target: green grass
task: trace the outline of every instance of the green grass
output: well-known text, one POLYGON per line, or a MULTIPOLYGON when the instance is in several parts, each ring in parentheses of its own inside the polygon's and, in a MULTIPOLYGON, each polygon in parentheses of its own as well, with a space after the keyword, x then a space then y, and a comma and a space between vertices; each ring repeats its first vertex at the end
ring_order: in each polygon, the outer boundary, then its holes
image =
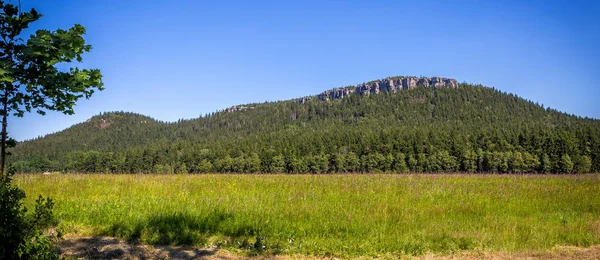
POLYGON ((248 253, 262 252, 282 254, 299 254, 317 256, 371 256, 394 255, 451 254, 465 250, 514 252, 546 250, 559 245, 589 246, 600 243, 600 175, 575 176, 459 175, 50 175, 20 175, 15 177, 15 184, 27 191, 29 204, 40 194, 52 197, 56 203, 55 211, 60 219, 63 232, 81 235, 106 235, 153 244, 169 244, 218 245, 248 253))

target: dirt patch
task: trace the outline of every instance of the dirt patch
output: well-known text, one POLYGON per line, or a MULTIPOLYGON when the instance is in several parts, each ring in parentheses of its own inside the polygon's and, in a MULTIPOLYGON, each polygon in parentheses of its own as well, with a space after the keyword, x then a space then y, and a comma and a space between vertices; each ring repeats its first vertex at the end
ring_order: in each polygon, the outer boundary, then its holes
POLYGON ((557 247, 548 251, 538 252, 509 253, 495 252, 467 252, 452 256, 429 256, 419 257, 419 259, 428 260, 459 260, 466 259, 464 260, 479 259, 553 259, 600 259, 600 245, 587 248, 564 246, 557 247))
POLYGON ((210 248, 202 248, 171 246, 153 246, 138 244, 131 244, 115 238, 107 237, 65 237, 59 244, 61 257, 81 259, 239 259, 240 257, 234 255, 229 252, 214 247, 210 248))
MULTIPOLYGON (((216 247, 200 248, 177 246, 154 246, 139 244, 131 244, 115 238, 107 237, 76 237, 66 236, 59 244, 62 257, 69 259, 75 258, 76 259, 337 259, 335 258, 315 258, 303 256, 260 256, 250 257, 238 255, 226 250, 220 249, 216 247)), ((600 259, 600 245, 587 248, 573 247, 564 246, 543 252, 506 253, 498 252, 484 252, 470 251, 450 256, 440 256, 428 255, 415 258, 425 260, 457 260, 464 259, 468 260, 475 259, 600 259)), ((398 258, 385 256, 381 259, 394 258, 398 258)))

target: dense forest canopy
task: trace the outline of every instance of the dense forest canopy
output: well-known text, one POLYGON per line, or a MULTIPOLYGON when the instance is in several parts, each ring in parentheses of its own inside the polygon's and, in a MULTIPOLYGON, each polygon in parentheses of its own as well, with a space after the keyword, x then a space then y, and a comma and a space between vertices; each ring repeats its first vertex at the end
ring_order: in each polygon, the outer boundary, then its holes
POLYGON ((117 112, 103 113, 63 131, 17 144, 10 159, 11 167, 18 172, 32 172, 51 171, 97 173, 203 173, 208 172, 275 173, 412 172, 483 172, 506 173, 583 173, 600 171, 600 120, 569 115, 492 88, 464 83, 455 88, 439 88, 420 86, 411 89, 365 96, 352 95, 332 100, 308 99, 249 104, 209 114, 196 119, 167 123, 134 113, 117 112))

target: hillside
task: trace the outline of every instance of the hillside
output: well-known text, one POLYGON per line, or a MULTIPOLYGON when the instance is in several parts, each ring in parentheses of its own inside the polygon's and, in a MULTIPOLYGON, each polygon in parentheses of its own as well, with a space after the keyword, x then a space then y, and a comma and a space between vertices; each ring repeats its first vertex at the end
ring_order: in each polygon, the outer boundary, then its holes
POLYGON ((163 129, 167 124, 146 116, 133 113, 119 112, 114 112, 110 113, 103 113, 57 133, 47 135, 47 136, 33 140, 20 143, 16 151, 23 151, 25 155, 30 156, 34 155, 47 156, 51 159, 63 156, 65 151, 87 150, 110 151, 120 151, 134 144, 142 145, 151 143, 160 139, 162 135, 160 129, 163 129))
POLYGON ((18 144, 13 151, 12 164, 18 172, 52 170, 86 172, 117 172, 121 173, 150 172, 164 173, 211 172, 437 172, 600 172, 600 121, 568 115, 506 93, 487 87, 457 83, 452 79, 436 78, 394 77, 326 91, 318 95, 285 101, 250 104, 230 108, 196 119, 165 123, 138 114, 118 112, 101 114, 61 132, 18 144))

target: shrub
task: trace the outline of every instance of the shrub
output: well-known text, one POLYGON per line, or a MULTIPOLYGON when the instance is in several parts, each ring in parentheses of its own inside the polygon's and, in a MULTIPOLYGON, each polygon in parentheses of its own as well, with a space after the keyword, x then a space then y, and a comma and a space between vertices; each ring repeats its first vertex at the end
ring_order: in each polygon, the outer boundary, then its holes
POLYGON ((4 176, 0 178, 0 259, 58 259, 59 255, 57 250, 51 237, 44 236, 43 231, 56 224, 56 220, 53 215, 52 210, 54 204, 50 198, 45 199, 41 196, 36 200, 35 209, 31 214, 27 214, 27 209, 21 204, 26 195, 22 190, 12 184, 9 176, 4 176))

